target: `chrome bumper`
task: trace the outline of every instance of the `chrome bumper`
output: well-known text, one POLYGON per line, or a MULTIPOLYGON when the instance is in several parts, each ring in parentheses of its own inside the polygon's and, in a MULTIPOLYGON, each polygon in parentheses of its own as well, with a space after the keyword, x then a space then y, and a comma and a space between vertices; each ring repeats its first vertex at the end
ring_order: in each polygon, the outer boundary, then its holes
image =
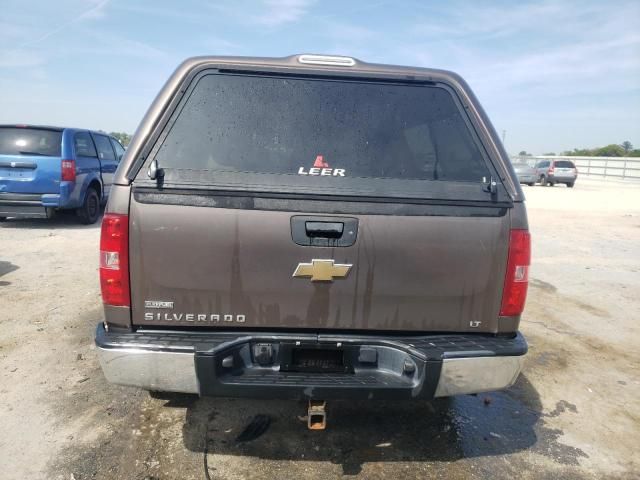
MULTIPOLYGON (((98 345, 97 350, 100 363, 105 376, 108 381, 115 384, 138 387, 154 391, 164 391, 200 394, 200 387, 196 371, 195 352, 180 352, 156 351, 140 348, 103 348, 98 345)), ((478 356, 466 358, 444 358, 433 397, 442 397, 498 390, 509 387, 514 384, 522 368, 524 355, 517 356, 496 356, 486 357, 478 356)))
POLYGON ((481 357, 444 359, 437 388, 434 397, 443 397, 463 394, 478 393, 503 389, 512 386, 517 379, 521 371, 525 355, 519 356, 481 357))
POLYGON ((148 390, 199 394, 199 386, 196 374, 194 353, 183 352, 152 351, 133 348, 118 349, 97 347, 99 361, 106 379, 111 383, 122 385, 139 387, 148 390))

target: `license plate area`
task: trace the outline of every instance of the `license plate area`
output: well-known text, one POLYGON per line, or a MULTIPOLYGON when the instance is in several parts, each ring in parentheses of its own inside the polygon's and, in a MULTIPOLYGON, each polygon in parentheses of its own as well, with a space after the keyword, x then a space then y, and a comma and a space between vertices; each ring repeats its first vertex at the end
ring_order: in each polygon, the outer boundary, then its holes
POLYGON ((281 359, 280 366, 280 371, 316 373, 352 373, 353 369, 349 361, 345 361, 349 356, 345 354, 345 349, 338 347, 310 344, 303 345, 287 344, 282 344, 280 350, 280 355, 281 359))

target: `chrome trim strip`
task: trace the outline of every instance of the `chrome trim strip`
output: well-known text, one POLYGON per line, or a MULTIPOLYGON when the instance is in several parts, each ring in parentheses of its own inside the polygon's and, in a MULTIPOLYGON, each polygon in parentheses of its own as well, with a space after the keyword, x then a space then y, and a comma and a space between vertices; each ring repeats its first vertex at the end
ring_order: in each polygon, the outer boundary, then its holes
POLYGON ((129 386, 134 386, 149 390, 178 392, 199 394, 199 386, 196 375, 194 352, 166 352, 131 348, 115 349, 97 347, 99 361, 106 378, 110 383, 129 386))
POLYGON ((463 394, 477 393, 507 388, 514 384, 522 368, 524 355, 520 356, 506 356, 444 359, 437 388, 434 397, 442 397, 463 394))

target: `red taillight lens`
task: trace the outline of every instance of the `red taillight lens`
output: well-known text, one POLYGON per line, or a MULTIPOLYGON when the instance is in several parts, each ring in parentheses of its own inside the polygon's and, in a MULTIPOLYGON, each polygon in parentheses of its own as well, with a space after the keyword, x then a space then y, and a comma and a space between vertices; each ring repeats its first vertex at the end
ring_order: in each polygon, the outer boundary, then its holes
POLYGON ((62 160, 61 165, 61 181, 76 181, 76 169, 75 160, 62 160))
POLYGON ((107 213, 103 217, 100 244, 100 279, 103 303, 116 306, 130 306, 128 255, 128 215, 107 213))
POLYGON ((515 229, 510 231, 510 236, 508 256, 500 314, 502 316, 513 316, 521 314, 524 308, 528 285, 528 272, 530 264, 531 249, 530 242, 530 233, 526 230, 515 229))

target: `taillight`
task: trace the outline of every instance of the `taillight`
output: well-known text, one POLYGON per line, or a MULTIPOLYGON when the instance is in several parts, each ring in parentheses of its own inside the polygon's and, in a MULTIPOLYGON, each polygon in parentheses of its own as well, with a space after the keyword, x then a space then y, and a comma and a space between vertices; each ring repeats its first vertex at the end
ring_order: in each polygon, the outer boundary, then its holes
POLYGON ((530 235, 527 230, 515 229, 510 232, 507 267, 504 284, 500 314, 502 316, 515 316, 521 314, 524 308, 528 285, 528 272, 530 264, 531 249, 530 242, 530 235))
POLYGON ((128 215, 107 213, 103 217, 101 232, 100 247, 100 280, 103 302, 104 304, 118 306, 130 306, 128 255, 128 215))
POLYGON ((553 173, 554 171, 555 166, 553 164, 549 167, 548 172, 549 173, 553 173))
POLYGON ((76 181, 76 169, 75 160, 62 160, 61 165, 61 181, 76 181))

